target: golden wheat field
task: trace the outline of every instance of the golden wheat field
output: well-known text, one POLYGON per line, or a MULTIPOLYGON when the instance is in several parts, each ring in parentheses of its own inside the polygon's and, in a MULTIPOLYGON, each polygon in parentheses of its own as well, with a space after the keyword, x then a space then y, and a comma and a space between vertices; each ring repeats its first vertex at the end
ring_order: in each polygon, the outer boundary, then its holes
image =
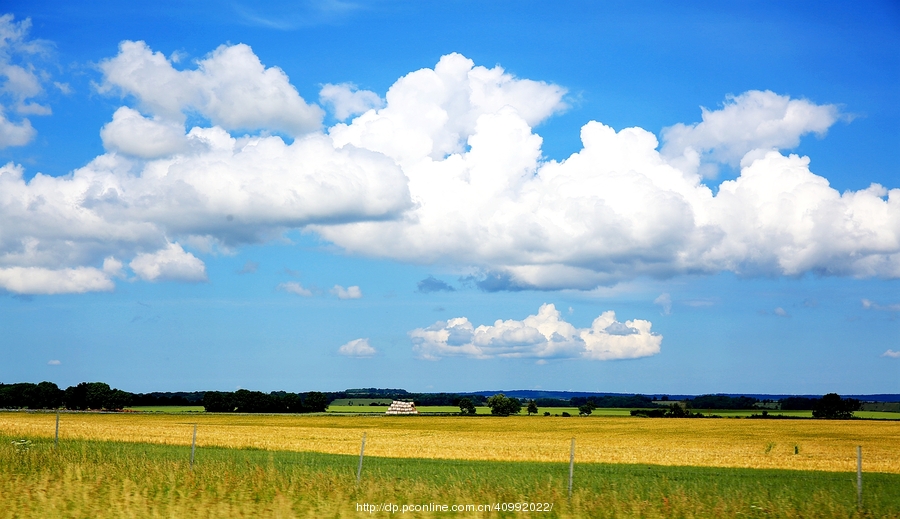
MULTIPOLYGON (((576 460, 588 462, 836 471, 855 471, 857 445, 862 446, 865 472, 900 473, 900 422, 876 421, 766 420, 732 419, 647 419, 627 417, 579 418, 533 417, 387 417, 207 414, 189 415, 62 413, 60 421, 60 439, 82 439, 190 445, 193 426, 197 425, 197 448, 208 446, 349 454, 358 453, 363 432, 367 434, 366 456, 507 461, 568 461, 571 437, 576 439, 576 460)), ((0 433, 11 436, 48 437, 54 436, 55 413, 1 412, 0 433)))

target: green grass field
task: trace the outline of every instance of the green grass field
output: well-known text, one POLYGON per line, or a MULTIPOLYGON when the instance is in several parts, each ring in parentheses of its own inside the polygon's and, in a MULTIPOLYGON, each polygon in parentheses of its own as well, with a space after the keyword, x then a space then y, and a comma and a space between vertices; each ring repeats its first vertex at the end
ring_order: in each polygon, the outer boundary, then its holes
POLYGON ((568 463, 502 462, 381 458, 365 457, 360 484, 355 481, 359 456, 216 448, 199 448, 191 471, 189 447, 148 444, 65 440, 55 449, 52 440, 32 438, 27 445, 13 444, 23 439, 0 435, 0 518, 213 517, 390 517, 386 512, 371 514, 358 511, 364 504, 383 505, 491 505, 503 503, 546 503, 552 510, 543 513, 483 512, 407 513, 402 517, 704 517, 743 517, 900 518, 900 474, 864 474, 863 511, 857 511, 855 473, 596 464, 575 464, 573 497, 567 498, 568 463))

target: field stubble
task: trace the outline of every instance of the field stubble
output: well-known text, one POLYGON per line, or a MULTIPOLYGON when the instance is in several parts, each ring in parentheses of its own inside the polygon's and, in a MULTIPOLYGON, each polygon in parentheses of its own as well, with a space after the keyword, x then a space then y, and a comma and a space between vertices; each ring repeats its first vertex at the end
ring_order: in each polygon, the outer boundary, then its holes
MULTIPOLYGON (((855 471, 857 444, 863 447, 864 471, 900 474, 900 422, 862 421, 707 419, 679 420, 675 419, 516 417, 400 417, 203 414, 190 415, 62 413, 60 423, 60 440, 70 439, 184 445, 190 445, 193 425, 198 424, 197 447, 251 448, 276 451, 308 451, 335 454, 358 454, 362 432, 367 432, 366 456, 401 458, 553 462, 568 461, 570 438, 577 438, 576 461, 582 463, 643 464, 656 465, 779 469, 845 472, 855 471)), ((55 416, 51 413, 4 412, 0 414, 0 433, 8 436, 53 437, 55 416)))

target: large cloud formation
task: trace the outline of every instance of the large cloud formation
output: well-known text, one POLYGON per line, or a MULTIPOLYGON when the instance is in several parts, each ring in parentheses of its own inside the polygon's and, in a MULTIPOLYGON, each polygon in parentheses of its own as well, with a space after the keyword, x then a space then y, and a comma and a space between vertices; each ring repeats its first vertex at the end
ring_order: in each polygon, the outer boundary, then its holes
POLYGON ((562 161, 542 160, 541 139, 532 128, 561 107, 561 88, 532 81, 521 85, 497 68, 487 71, 459 55, 448 55, 432 70, 420 70, 400 79, 388 92, 386 106, 329 130, 336 144, 366 148, 391 156, 405 171, 415 205, 402 219, 313 227, 326 238, 352 252, 420 263, 442 262, 481 269, 483 289, 587 289, 643 275, 665 277, 688 273, 735 272, 744 275, 801 275, 807 272, 829 275, 897 277, 900 273, 900 191, 875 184, 864 190, 840 193, 809 169, 809 158, 783 154, 780 149, 796 146, 802 134, 823 134, 840 117, 837 108, 757 90, 729 97, 721 110, 704 110, 701 124, 672 126, 663 133, 663 153, 656 135, 640 128, 613 129, 593 120, 580 130, 583 149, 562 161), (738 156, 741 175, 721 183, 716 194, 702 181, 701 164, 712 159, 731 163, 738 156))
POLYGON ((116 279, 203 281, 207 278, 202 253, 277 239, 288 229, 312 230, 351 253, 422 264, 439 263, 471 270, 482 289, 588 289, 636 277, 731 271, 744 275, 791 275, 900 276, 900 191, 875 184, 864 190, 840 193, 809 169, 809 158, 782 153, 809 132, 822 136, 841 116, 837 108, 759 90, 729 97, 720 110, 703 110, 700 123, 673 125, 658 137, 640 128, 613 129, 593 120, 581 128, 582 149, 564 160, 545 160, 535 127, 566 107, 561 86, 514 77, 499 67, 485 68, 458 54, 444 55, 433 69, 425 68, 400 77, 383 98, 348 84, 325 85, 319 99, 348 121, 322 131, 323 109, 302 99, 281 69, 265 66, 247 45, 225 45, 184 68, 142 42, 123 42, 117 55, 100 63, 100 90, 127 100, 100 132, 107 152, 63 178, 38 174, 26 182, 23 167, 11 163, 0 168, 0 288, 19 293, 62 293, 114 289, 116 279), (705 166, 715 163, 739 163, 740 175, 711 189, 704 180, 705 166), (187 121, 205 121, 187 129, 187 121))
POLYGON ((536 315, 531 315, 522 320, 498 320, 492 325, 483 325, 476 327, 465 317, 454 318, 447 321, 440 321, 426 328, 418 328, 408 333, 414 343, 414 351, 423 359, 434 360, 448 356, 464 356, 478 358, 583 358, 595 360, 609 360, 645 357, 659 353, 663 336, 651 332, 651 323, 645 320, 617 321, 614 311, 607 311, 597 317, 589 328, 580 329, 563 320, 553 304, 543 304, 536 315))

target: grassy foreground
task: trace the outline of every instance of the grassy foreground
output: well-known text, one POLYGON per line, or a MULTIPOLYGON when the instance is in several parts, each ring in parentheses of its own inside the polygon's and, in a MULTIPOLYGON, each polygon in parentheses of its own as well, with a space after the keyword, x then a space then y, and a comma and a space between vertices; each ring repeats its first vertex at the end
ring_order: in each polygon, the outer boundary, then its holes
POLYGON ((0 518, 212 517, 387 517, 391 514, 360 511, 365 504, 398 506, 396 516, 411 517, 796 517, 848 518, 859 517, 900 518, 900 474, 865 474, 863 511, 856 509, 855 473, 598 464, 576 464, 574 490, 571 500, 567 499, 568 463, 502 462, 365 457, 361 483, 356 483, 357 456, 314 453, 215 448, 198 449, 193 472, 189 465, 190 447, 149 444, 68 440, 54 448, 52 440, 32 437, 29 444, 12 443, 22 438, 0 435, 0 518), (487 505, 525 502, 552 505, 549 512, 415 512, 400 514, 403 505, 487 505))

